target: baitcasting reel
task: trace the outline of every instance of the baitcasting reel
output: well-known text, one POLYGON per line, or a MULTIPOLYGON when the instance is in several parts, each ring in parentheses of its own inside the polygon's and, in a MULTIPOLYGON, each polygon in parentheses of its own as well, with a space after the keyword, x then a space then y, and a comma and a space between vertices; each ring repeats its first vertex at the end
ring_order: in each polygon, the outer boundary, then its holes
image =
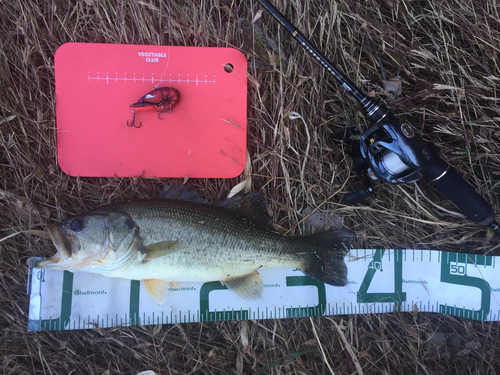
POLYGON ((370 180, 378 179, 393 184, 415 182, 422 177, 422 171, 427 169, 434 164, 433 153, 430 148, 415 132, 411 125, 405 122, 400 124, 392 117, 380 124, 375 125, 362 135, 357 127, 348 128, 344 141, 350 148, 348 152, 354 162, 354 168, 364 184, 363 188, 345 196, 345 204, 354 205, 373 193, 373 188, 370 180))
POLYGON ((372 193, 373 189, 370 179, 378 179, 391 184, 415 182, 424 177, 446 196, 470 219, 483 226, 488 226, 498 234, 500 234, 492 207, 451 167, 437 155, 437 151, 434 145, 423 141, 410 124, 406 122, 400 123, 384 104, 372 102, 378 109, 370 113, 365 111, 366 118, 374 125, 364 134, 360 134, 358 128, 349 128, 343 140, 350 145, 349 154, 352 158, 358 175, 364 184, 363 188, 346 196, 345 203, 349 205, 355 205, 372 193), (380 117, 380 112, 385 114, 380 117))

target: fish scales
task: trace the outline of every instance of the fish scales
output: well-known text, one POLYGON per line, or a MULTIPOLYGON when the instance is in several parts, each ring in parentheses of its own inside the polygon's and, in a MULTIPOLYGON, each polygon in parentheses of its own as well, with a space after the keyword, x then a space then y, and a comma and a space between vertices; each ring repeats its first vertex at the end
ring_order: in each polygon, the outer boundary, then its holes
MULTIPOLYGON (((141 264, 134 270, 138 277, 147 273, 148 278, 170 277, 172 281, 184 282, 182 281, 200 282, 218 280, 237 275, 247 274, 261 267, 301 267, 304 257, 304 246, 312 247, 299 237, 287 237, 277 233, 261 229, 249 223, 247 219, 239 217, 223 207, 211 206, 202 206, 186 202, 148 201, 124 204, 115 208, 128 214, 137 226, 144 246, 166 241, 177 241, 180 247, 177 251, 141 264)), ((117 270, 115 274, 131 275, 132 270, 130 266, 121 270, 117 270)))
POLYGON ((46 226, 58 252, 52 257, 35 263, 35 267, 40 268, 90 272, 110 276, 143 281, 148 294, 160 304, 165 301, 170 282, 198 282, 221 281, 238 296, 249 300, 259 298, 263 291, 263 281, 257 270, 262 267, 295 267, 316 280, 337 286, 347 285, 347 268, 343 259, 349 248, 354 233, 346 230, 329 231, 305 237, 288 237, 269 230, 264 198, 255 192, 236 196, 213 206, 192 192, 171 189, 165 193, 164 198, 171 194, 175 197, 189 197, 189 201, 170 199, 135 201, 99 207, 68 219, 57 225, 46 226))

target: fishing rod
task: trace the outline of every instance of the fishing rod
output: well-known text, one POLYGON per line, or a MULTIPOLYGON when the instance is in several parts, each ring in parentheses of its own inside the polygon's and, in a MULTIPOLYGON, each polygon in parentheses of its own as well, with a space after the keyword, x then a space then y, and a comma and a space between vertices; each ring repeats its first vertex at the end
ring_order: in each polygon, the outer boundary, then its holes
POLYGON ((365 94, 350 80, 346 77, 297 29, 272 5, 266 0, 258 0, 265 9, 280 22, 283 27, 329 72, 336 78, 346 91, 350 93, 358 102, 367 121, 372 124, 371 128, 362 135, 357 127, 349 128, 344 140, 350 141, 350 149, 349 153, 353 160, 357 173, 364 185, 360 190, 346 195, 345 203, 349 205, 356 205, 374 192, 370 179, 378 179, 393 184, 414 182, 424 177, 443 194, 448 198, 471 220, 482 226, 486 226, 492 229, 496 234, 500 235, 499 225, 495 219, 495 214, 491 205, 474 190, 454 169, 438 156, 437 149, 433 144, 426 142, 419 136, 408 122, 400 122, 381 100, 369 97, 365 94))

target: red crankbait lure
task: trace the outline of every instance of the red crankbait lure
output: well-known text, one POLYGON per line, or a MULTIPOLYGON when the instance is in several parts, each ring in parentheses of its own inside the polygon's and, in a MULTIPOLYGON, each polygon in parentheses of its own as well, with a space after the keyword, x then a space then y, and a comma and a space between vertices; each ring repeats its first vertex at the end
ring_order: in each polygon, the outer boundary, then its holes
POLYGON ((161 87, 163 88, 158 88, 148 93, 142 97, 135 103, 129 106, 132 108, 133 118, 131 124, 127 119, 127 126, 139 128, 142 126, 142 121, 137 127, 135 124, 135 112, 137 111, 156 110, 158 113, 158 117, 161 121, 160 114, 165 112, 172 113, 173 108, 177 105, 180 99, 180 94, 177 89, 169 87, 161 87))

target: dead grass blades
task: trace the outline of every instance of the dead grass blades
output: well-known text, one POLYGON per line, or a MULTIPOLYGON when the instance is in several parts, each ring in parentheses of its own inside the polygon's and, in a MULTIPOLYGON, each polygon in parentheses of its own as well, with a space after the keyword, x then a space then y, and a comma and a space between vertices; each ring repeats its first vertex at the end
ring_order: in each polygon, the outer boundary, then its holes
MULTIPOLYGON (((303 51, 255 1, 228 0, 114 1, 90 0, 76 2, 9 0, 0 1, 0 368, 3 374, 133 374, 152 369, 157 374, 247 374, 256 372, 274 374, 320 374, 324 370, 337 374, 492 374, 500 372, 499 324, 414 312, 379 315, 359 315, 301 319, 238 321, 167 326, 121 327, 83 331, 26 333, 28 305, 26 292, 27 258, 52 253, 50 242, 32 234, 45 229, 45 224, 104 203, 156 196, 165 181, 152 179, 74 178, 63 174, 56 163, 55 102, 53 60, 56 49, 65 42, 94 42, 239 48, 249 58, 248 145, 252 166, 252 186, 268 198, 276 230, 298 232, 303 210, 308 206, 336 212, 348 228, 358 232, 357 248, 428 248, 498 255, 499 241, 456 213, 456 208, 424 181, 397 187, 377 184, 375 195, 359 207, 346 207, 340 202, 343 195, 358 188, 350 163, 334 140, 350 125, 367 127, 353 102, 315 61, 303 51), (241 19, 260 27, 268 42, 244 34, 241 19), (295 113, 304 121, 289 119, 295 113)), ((380 96, 441 150, 442 155, 500 212, 500 118, 499 87, 500 5, 494 1, 445 1, 415 0, 353 1, 285 0, 272 2, 346 74, 368 92, 380 96), (398 97, 384 90, 382 68, 387 80, 400 77, 403 92, 398 97)), ((243 177, 230 180, 192 180, 188 183, 214 201, 223 199, 243 177)))

